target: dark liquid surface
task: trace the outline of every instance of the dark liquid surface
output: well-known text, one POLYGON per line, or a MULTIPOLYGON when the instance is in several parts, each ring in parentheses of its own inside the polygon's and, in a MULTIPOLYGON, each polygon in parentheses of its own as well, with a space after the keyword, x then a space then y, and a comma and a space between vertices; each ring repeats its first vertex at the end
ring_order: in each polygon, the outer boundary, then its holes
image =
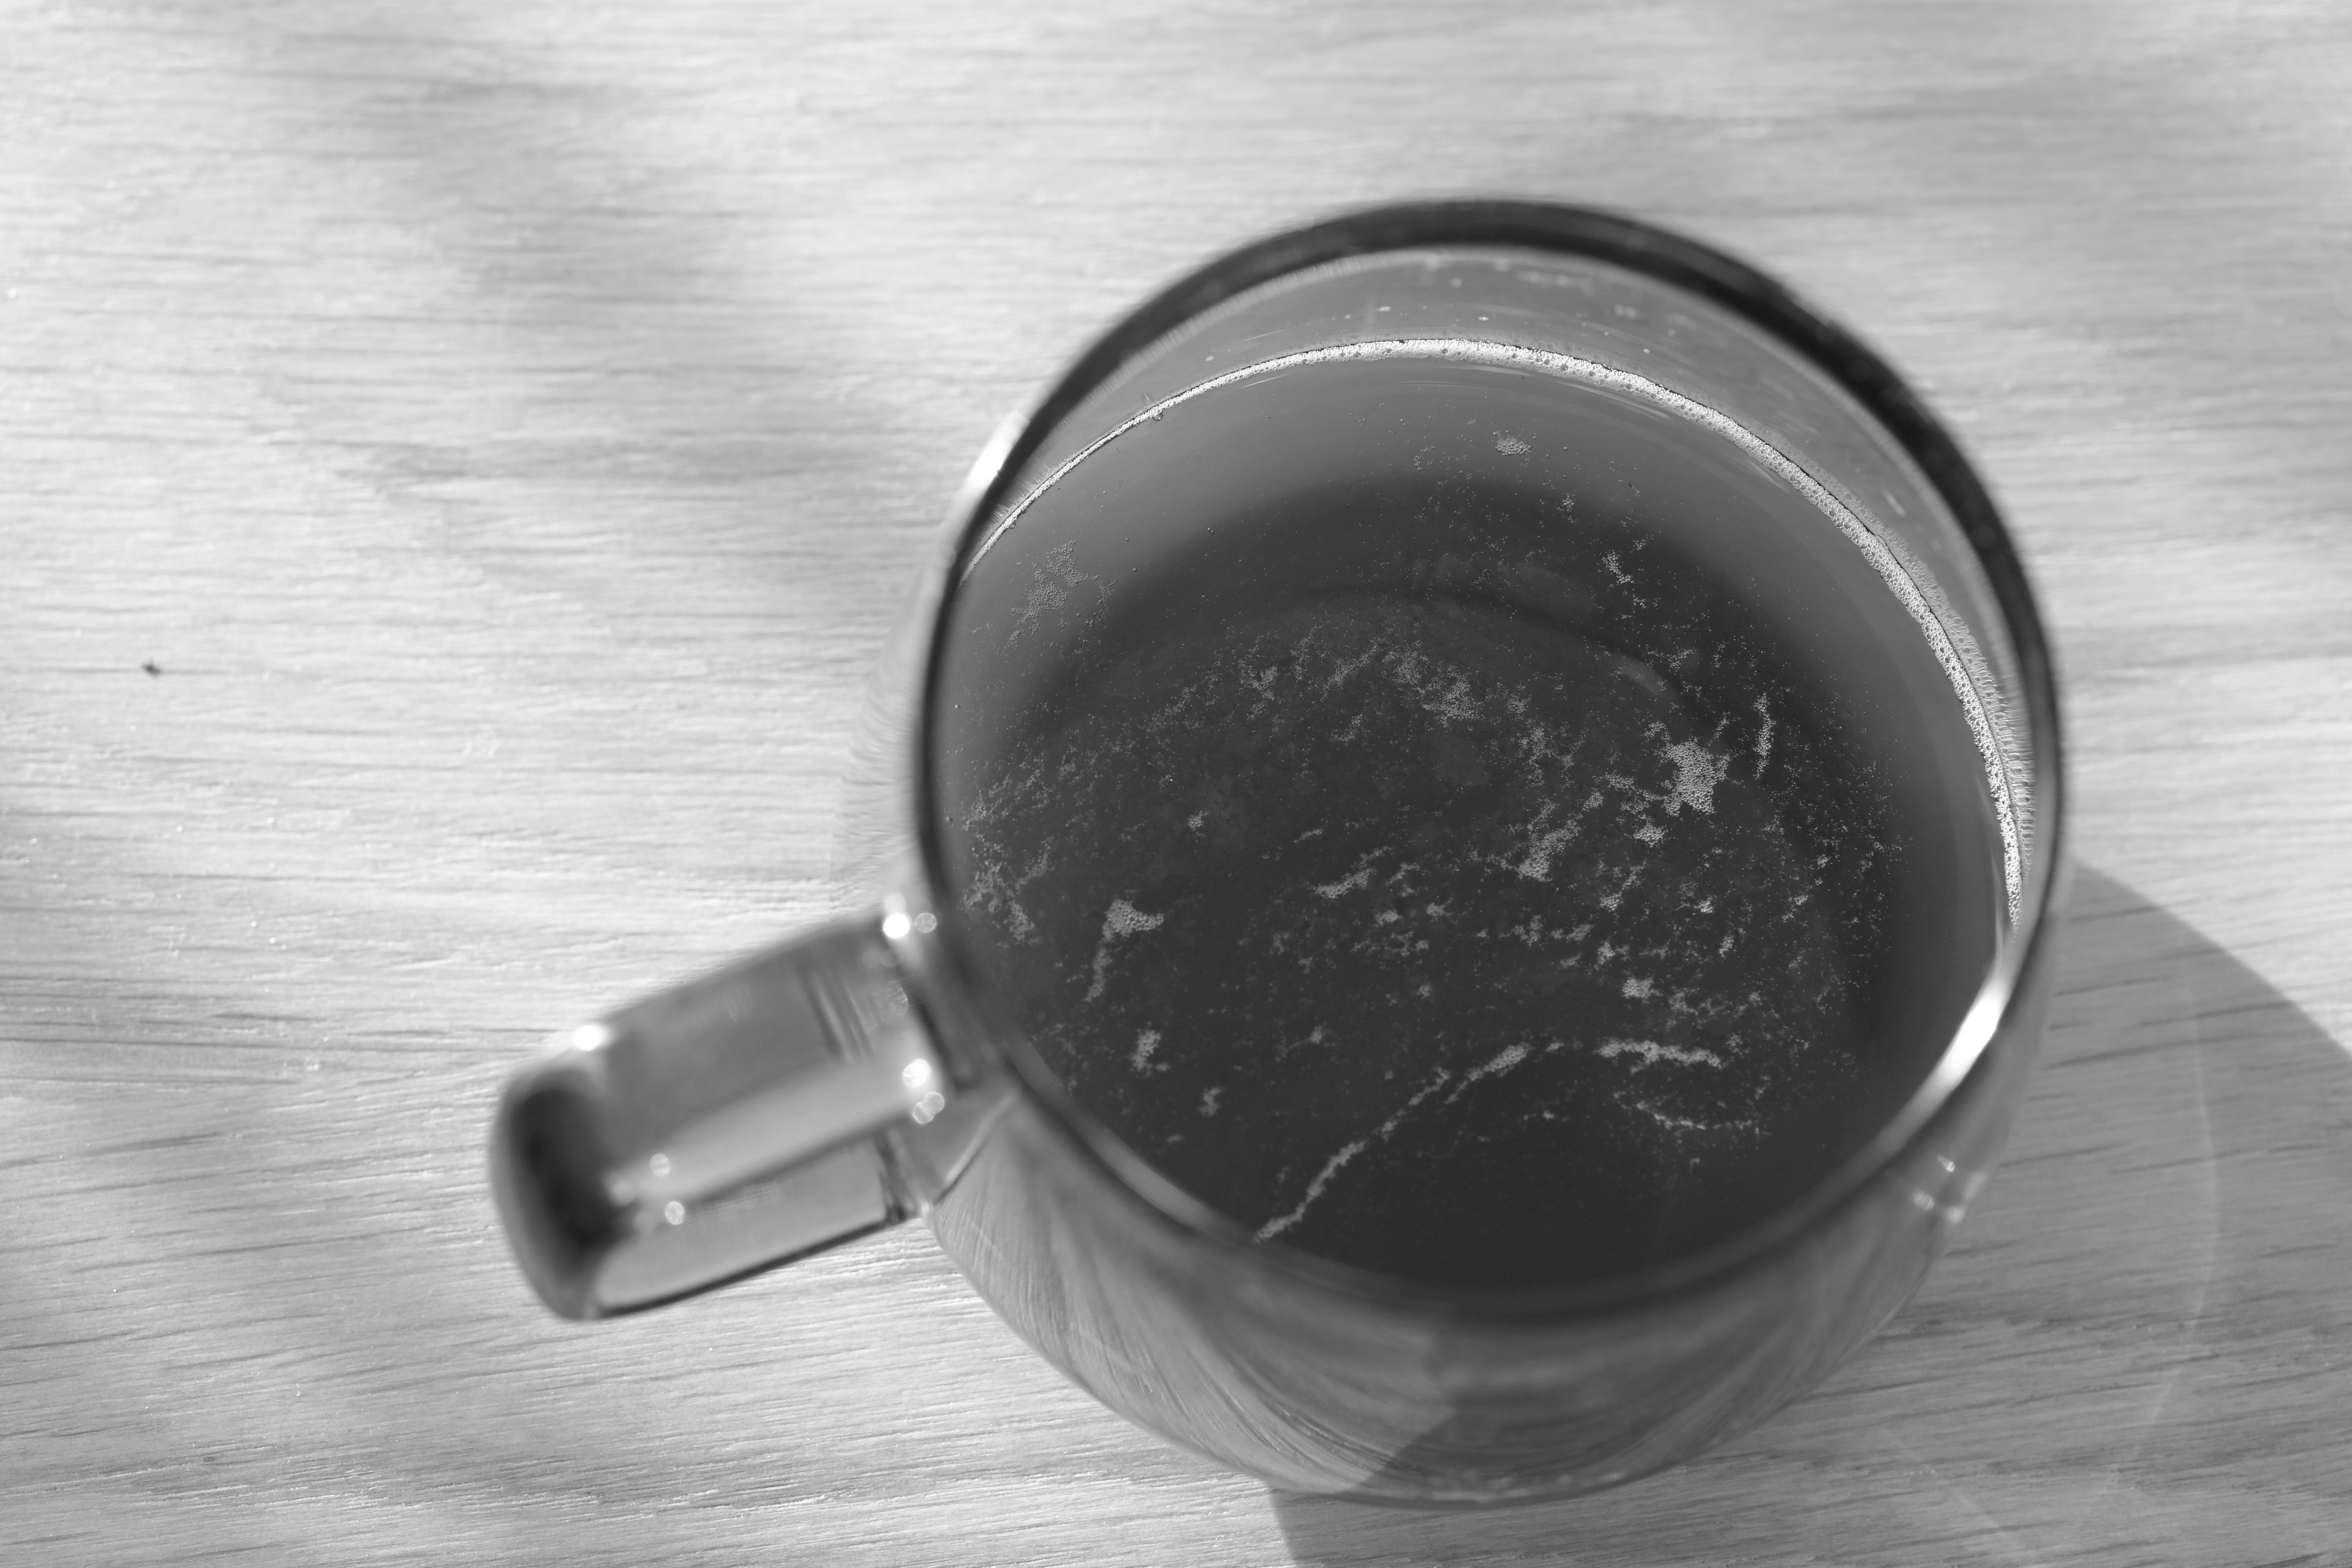
POLYGON ((1670 1259, 1752 1224, 1823 1177, 1915 1089, 1965 1008, 1992 950, 2002 900, 2000 839, 1963 710, 1918 629, 1854 547, 1799 494, 1722 437, 1633 397, 1538 374, 1414 361, 1312 366, 1218 391, 1117 437, 1050 486, 983 557, 964 586, 940 778, 955 896, 1017 1022, 1075 1099, 1177 1184, 1264 1239, 1419 1281, 1515 1287, 1600 1280, 1670 1259))

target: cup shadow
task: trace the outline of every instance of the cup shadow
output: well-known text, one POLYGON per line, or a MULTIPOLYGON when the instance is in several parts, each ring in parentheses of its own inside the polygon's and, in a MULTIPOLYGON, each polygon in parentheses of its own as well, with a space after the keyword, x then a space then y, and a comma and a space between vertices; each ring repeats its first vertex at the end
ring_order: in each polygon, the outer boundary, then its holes
POLYGON ((2042 1060, 1995 1179, 1916 1300, 1822 1388, 1737 1442, 1683 1468, 1597 1497, 1484 1513, 1417 1512, 1276 1493, 1272 1503, 1296 1563, 1319 1568, 1432 1562, 1647 1563, 1848 1560, 1991 1563, 2155 1559, 2214 1563, 2338 1558, 2352 1533, 2352 1055, 2234 956, 2112 877, 2083 868, 2064 930, 2042 1060))

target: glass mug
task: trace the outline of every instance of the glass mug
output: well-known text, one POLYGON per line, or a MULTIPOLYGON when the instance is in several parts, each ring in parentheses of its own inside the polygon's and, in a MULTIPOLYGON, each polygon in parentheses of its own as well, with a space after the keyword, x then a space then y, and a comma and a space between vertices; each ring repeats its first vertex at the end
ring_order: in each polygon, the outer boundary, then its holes
POLYGON ((881 906, 583 1026, 514 1075, 492 1129, 492 1186, 521 1269, 554 1311, 588 1319, 657 1305, 920 1215, 983 1297, 1063 1373, 1146 1428, 1284 1489, 1399 1502, 1482 1502, 1589 1491, 1670 1465, 1754 1424, 1814 1384, 1908 1298, 1986 1177, 2039 1044, 2060 871, 2060 737, 2049 654, 2021 566, 1990 498, 1946 433, 1872 353, 1744 264, 1636 220, 1566 206, 1475 200, 1365 211, 1263 241, 1187 277, 1113 328, 982 455, 877 689, 894 755, 879 843, 899 854, 881 906))

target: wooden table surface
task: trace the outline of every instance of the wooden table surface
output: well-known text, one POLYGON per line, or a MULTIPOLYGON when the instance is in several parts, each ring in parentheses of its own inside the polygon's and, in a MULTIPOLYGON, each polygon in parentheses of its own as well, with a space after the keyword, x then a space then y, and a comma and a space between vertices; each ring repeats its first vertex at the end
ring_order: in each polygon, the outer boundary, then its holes
POLYGON ((0 17, 0 1556, 12 1563, 2226 1563, 2352 1560, 2352 12, 2336 4, 1840 4, 866 5, 57 2, 0 17), (1758 259, 1878 342, 1949 416, 2007 500, 2058 637, 2071 707, 2079 879, 2046 1059, 2002 1170, 1919 1300, 1820 1393, 1693 1468, 1590 1500, 1480 1515, 1416 1515, 1272 1495, 1135 1431, 1057 1379, 973 1298, 918 1226, 672 1311, 588 1330, 551 1321, 508 1263, 481 1178, 484 1118, 501 1073, 546 1030, 826 911, 834 820, 859 689, 925 537, 993 422, 1128 300, 1226 244, 1338 205, 1471 190, 1631 207, 1758 259))

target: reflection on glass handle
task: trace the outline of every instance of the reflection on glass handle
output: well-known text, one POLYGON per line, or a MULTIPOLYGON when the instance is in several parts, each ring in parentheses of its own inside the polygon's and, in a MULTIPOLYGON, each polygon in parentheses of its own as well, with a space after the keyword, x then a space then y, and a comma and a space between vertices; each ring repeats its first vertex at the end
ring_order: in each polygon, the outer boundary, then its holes
POLYGON ((895 943, 912 939, 914 921, 896 902, 881 915, 821 929, 569 1032, 507 1083, 491 1133, 491 1179, 500 1215, 522 1271, 549 1307, 566 1317, 593 1319, 656 1305, 875 1231, 924 1211, 961 1169, 1002 1100, 1002 1086, 954 1079, 908 994, 895 943))

